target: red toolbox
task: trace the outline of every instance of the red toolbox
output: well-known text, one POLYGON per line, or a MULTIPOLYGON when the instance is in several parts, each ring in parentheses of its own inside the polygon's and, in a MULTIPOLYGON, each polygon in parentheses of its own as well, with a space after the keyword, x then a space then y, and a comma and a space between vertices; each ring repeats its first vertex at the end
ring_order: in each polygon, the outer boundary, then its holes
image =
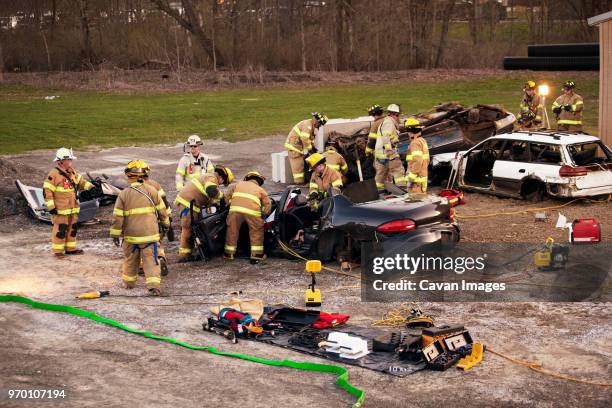
POLYGON ((570 239, 572 243, 596 243, 600 242, 601 238, 601 227, 596 218, 580 218, 573 221, 571 230, 570 239))
POLYGON ((439 196, 447 198, 449 203, 453 207, 457 205, 464 204, 465 202, 464 195, 462 191, 454 189, 445 189, 440 192, 439 196))

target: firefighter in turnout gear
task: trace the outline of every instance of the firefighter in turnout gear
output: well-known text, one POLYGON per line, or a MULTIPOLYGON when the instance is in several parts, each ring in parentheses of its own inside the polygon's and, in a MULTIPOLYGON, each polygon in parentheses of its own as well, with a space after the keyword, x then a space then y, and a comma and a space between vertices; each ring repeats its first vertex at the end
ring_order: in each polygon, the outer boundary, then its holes
POLYGON ((428 146, 426 141, 422 136, 422 126, 417 119, 409 118, 405 122, 405 126, 410 138, 410 143, 406 159, 408 166, 406 174, 406 178, 410 193, 426 193, 427 189, 428 176, 429 154, 428 146))
POLYGON ((384 183, 387 181, 392 181, 396 184, 401 185, 405 184, 404 169, 397 148, 399 141, 399 136, 398 129, 399 123, 400 107, 396 104, 392 104, 387 108, 388 114, 377 129, 377 138, 375 148, 375 159, 374 166, 376 173, 375 180, 378 191, 384 190, 384 183))
POLYGON ((566 81, 562 87, 563 95, 559 96, 554 102, 552 106, 552 110, 555 114, 557 119, 557 126, 558 130, 567 131, 582 131, 582 115, 584 107, 583 98, 574 91, 576 84, 572 81, 566 81))
POLYGON ((159 197, 158 191, 150 185, 144 184, 144 179, 148 166, 141 160, 134 160, 128 164, 125 170, 130 186, 121 191, 116 201, 113 214, 115 218, 110 230, 110 235, 116 246, 122 245, 124 257, 122 268, 122 278, 127 289, 135 287, 139 267, 142 261, 146 285, 150 295, 159 296, 161 292, 160 264, 158 258, 158 245, 160 238, 160 223, 163 230, 169 227, 169 223, 165 204, 159 197), (123 243, 119 244, 122 237, 123 243))
MULTIPOLYGON (((152 187, 157 191, 159 199, 163 202, 166 208, 167 224, 170 225, 171 223, 171 209, 165 191, 160 184, 160 183, 154 180, 149 177, 150 169, 148 165, 143 161, 145 168, 145 172, 143 176, 144 184, 148 185, 152 187)), ((163 249, 162 242, 163 237, 162 235, 158 244, 158 257, 160 264, 161 276, 166 276, 168 273, 167 261, 164 248, 163 249)))
POLYGON ((326 165, 331 168, 335 170, 340 172, 344 179, 346 174, 348 170, 348 166, 346 161, 342 155, 338 153, 336 145, 330 142, 326 147, 324 154, 323 154, 326 160, 326 165))
POLYGON ((77 222, 80 209, 77 194, 77 190, 91 190, 94 186, 73 169, 72 164, 76 158, 73 154, 72 149, 61 148, 56 151, 55 159, 56 167, 50 171, 43 185, 43 193, 46 206, 51 214, 52 224, 51 249, 53 254, 59 257, 65 255, 80 254, 84 251, 77 248, 77 222))
POLYGON ((251 256, 250 254, 251 263, 256 264, 266 258, 264 251, 264 217, 270 213, 271 209, 271 202, 266 191, 261 187, 264 183, 265 179, 262 175, 255 171, 248 172, 243 180, 234 185, 230 186, 226 193, 226 197, 230 206, 227 218, 227 230, 224 259, 233 260, 235 255, 241 226, 246 222, 249 230, 250 244, 251 256))
POLYGON ((179 248, 179 262, 188 262, 195 259, 192 255, 193 249, 193 244, 191 227, 192 207, 194 219, 199 219, 202 211, 207 211, 207 208, 215 204, 221 203, 223 199, 223 194, 219 187, 222 184, 226 186, 230 184, 233 180, 233 174, 230 169, 220 165, 216 165, 212 174, 204 174, 192 179, 178 194, 174 202, 177 207, 177 211, 180 217, 181 233, 179 248))
POLYGON ((284 145, 287 150, 293 177, 294 184, 303 184, 305 180, 304 169, 304 160, 313 149, 313 144, 315 136, 315 131, 321 126, 325 124, 328 120, 327 116, 318 112, 314 112, 311 119, 304 120, 295 125, 290 132, 287 137, 284 145))
POLYGON ((533 81, 527 81, 523 89, 524 94, 520 104, 520 112, 518 120, 521 129, 539 129, 542 125, 543 109, 542 98, 536 93, 536 83, 533 81))
POLYGON ((312 173, 309 185, 309 199, 311 207, 314 210, 318 209, 319 202, 328 196, 328 190, 331 188, 333 194, 339 194, 343 186, 342 177, 340 173, 326 165, 326 157, 318 153, 316 153, 308 157, 307 161, 312 171, 312 173))
POLYGON ((366 156, 372 155, 376 146, 377 134, 378 129, 384 119, 384 108, 381 106, 376 104, 368 109, 368 115, 373 117, 375 119, 371 122, 368 137, 367 145, 365 151, 366 156))
POLYGON ((198 135, 190 135, 184 147, 188 147, 190 151, 184 154, 179 161, 176 171, 176 187, 177 191, 181 191, 186 184, 193 178, 196 178, 205 173, 212 173, 214 170, 214 166, 209 157, 201 152, 202 141, 198 135))

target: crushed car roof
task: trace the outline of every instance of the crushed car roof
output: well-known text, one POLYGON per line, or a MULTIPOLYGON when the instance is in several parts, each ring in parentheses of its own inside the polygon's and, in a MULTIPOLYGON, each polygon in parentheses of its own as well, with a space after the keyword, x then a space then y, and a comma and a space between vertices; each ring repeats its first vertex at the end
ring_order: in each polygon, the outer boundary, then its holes
POLYGON ((496 135, 490 138, 493 139, 503 139, 526 140, 544 143, 551 143, 565 145, 595 141, 600 141, 598 137, 592 135, 580 133, 568 133, 556 131, 548 131, 544 130, 542 131, 519 131, 511 133, 496 135))

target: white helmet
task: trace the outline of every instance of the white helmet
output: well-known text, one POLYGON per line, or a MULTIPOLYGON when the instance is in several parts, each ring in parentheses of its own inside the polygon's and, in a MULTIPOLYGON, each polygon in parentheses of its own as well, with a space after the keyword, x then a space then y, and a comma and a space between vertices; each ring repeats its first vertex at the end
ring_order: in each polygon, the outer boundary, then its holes
POLYGON ((62 148, 58 149, 56 153, 56 155, 54 161, 70 160, 74 160, 77 158, 73 154, 72 148, 70 149, 62 147, 62 148))
POLYGON ((186 144, 191 147, 201 145, 203 144, 200 137, 198 135, 194 134, 188 137, 186 144))
POLYGON ((391 104, 387 107, 387 111, 391 113, 400 113, 400 109, 399 105, 395 104, 391 104))

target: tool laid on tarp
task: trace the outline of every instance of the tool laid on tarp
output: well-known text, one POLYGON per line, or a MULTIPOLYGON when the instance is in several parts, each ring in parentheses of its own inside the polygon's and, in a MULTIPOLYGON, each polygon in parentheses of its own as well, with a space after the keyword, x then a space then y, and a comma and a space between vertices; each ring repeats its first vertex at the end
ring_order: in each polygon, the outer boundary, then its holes
POLYGON ((457 368, 462 369, 466 371, 482 361, 485 349, 484 345, 480 343, 473 343, 472 346, 471 353, 459 360, 457 364, 457 368))
POLYGON ((369 353, 367 340, 347 333, 339 332, 329 332, 326 342, 325 341, 319 345, 324 348, 326 353, 335 354, 340 358, 349 359, 357 359, 363 357, 369 353))
POLYGON ((87 318, 96 322, 112 326, 128 332, 146 337, 154 340, 163 341, 193 350, 206 351, 216 355, 236 358, 262 364, 273 366, 282 366, 305 371, 315 371, 325 373, 333 373, 337 375, 336 383, 347 392, 354 396, 357 400, 351 407, 358 408, 364 403, 365 395, 364 391, 352 385, 348 380, 348 371, 343 367, 335 365, 296 361, 286 359, 280 360, 260 358, 243 354, 223 351, 218 350, 210 346, 204 346, 194 345, 172 338, 159 336, 147 331, 133 328, 113 320, 98 315, 92 312, 66 305, 37 302, 27 298, 19 296, 6 296, 0 295, 0 302, 13 302, 25 304, 37 309, 73 314, 74 315, 87 318))
POLYGON ((443 189, 439 194, 440 197, 448 198, 447 199, 449 203, 452 207, 463 204, 465 203, 464 194, 462 191, 455 189, 443 189))

